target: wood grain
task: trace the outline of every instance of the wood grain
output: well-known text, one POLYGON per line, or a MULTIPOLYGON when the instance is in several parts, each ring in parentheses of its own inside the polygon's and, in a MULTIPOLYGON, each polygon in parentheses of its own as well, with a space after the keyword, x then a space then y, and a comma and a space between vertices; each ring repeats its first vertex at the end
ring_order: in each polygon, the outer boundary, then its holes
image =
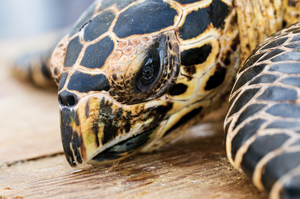
POLYGON ((75 172, 67 164, 63 155, 31 161, 0 169, 0 180, 1 194, 3 198, 13 198, 17 197, 28 198, 257 198, 261 199, 265 198, 264 194, 259 192, 251 184, 248 178, 243 174, 233 169, 225 157, 222 134, 217 134, 210 137, 193 137, 193 139, 183 138, 165 147, 157 152, 149 154, 140 154, 120 163, 112 172, 106 172, 111 165, 99 167, 86 166, 82 171, 75 172))
POLYGON ((49 155, 62 152, 59 129, 57 98, 55 93, 41 90, 19 82, 10 76, 7 66, 7 58, 21 51, 13 48, 20 45, 20 42, 0 43, 0 103, 0 124, 1 128, 0 139, 0 199, 35 198, 172 198, 251 198, 266 199, 265 195, 257 190, 246 176, 233 168, 226 158, 223 144, 222 113, 218 112, 205 120, 209 123, 191 128, 186 134, 158 151, 150 154, 139 154, 122 162, 110 172, 106 172, 112 165, 108 165, 99 167, 85 166, 83 170, 77 172, 67 164, 64 155, 48 156, 49 155), (6 164, 11 162, 15 164, 6 164))

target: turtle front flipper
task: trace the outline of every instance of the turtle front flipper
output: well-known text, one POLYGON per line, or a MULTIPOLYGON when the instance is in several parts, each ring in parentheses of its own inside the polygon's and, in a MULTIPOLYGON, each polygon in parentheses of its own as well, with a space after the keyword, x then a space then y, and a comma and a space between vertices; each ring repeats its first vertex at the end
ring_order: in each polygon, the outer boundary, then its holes
POLYGON ((54 48, 51 48, 51 49, 43 51, 30 52, 27 54, 25 54, 17 59, 12 65, 12 72, 14 76, 22 81, 29 82, 30 82, 39 87, 46 88, 56 88, 55 83, 52 78, 50 68, 50 61, 52 52, 54 48))
POLYGON ((247 59, 245 63, 238 73, 236 81, 230 97, 230 102, 225 124, 226 139, 225 143, 228 157, 231 163, 238 169, 242 169, 260 190, 265 190, 270 196, 270 198, 300 198, 300 192, 300 105, 299 101, 300 87, 300 41, 299 37, 300 23, 298 23, 273 35, 258 46, 251 56, 247 59))
POLYGON ((44 37, 51 40, 51 45, 49 41, 43 49, 38 49, 34 51, 30 51, 16 58, 10 65, 11 70, 13 76, 20 80, 24 82, 28 82, 38 87, 46 89, 53 89, 57 90, 57 86, 61 75, 61 71, 56 62, 60 61, 64 56, 66 45, 64 37, 71 27, 67 27, 57 31, 50 37, 44 37), (55 66, 51 65, 51 59, 55 66))

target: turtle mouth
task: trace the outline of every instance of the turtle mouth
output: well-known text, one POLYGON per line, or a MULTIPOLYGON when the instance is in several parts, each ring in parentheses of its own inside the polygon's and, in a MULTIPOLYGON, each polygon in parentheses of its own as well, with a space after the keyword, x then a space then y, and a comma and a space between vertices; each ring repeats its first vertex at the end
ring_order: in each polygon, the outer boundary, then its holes
POLYGON ((87 163, 94 164, 105 164, 118 161, 124 159, 129 156, 135 154, 138 150, 140 148, 146 144, 151 140, 152 140, 153 136, 158 128, 157 127, 159 126, 157 126, 150 129, 125 140, 105 150, 97 155, 91 160, 87 163))
POLYGON ((107 96, 103 94, 94 94, 81 99, 76 106, 72 108, 68 107, 61 107, 60 111, 61 129, 61 136, 64 152, 67 160, 72 167, 77 167, 87 163, 92 164, 106 164, 118 161, 127 157, 135 153, 146 144, 150 142, 159 128, 161 122, 165 120, 166 113, 173 106, 165 102, 157 101, 157 103, 148 104, 122 105, 115 103, 107 96))

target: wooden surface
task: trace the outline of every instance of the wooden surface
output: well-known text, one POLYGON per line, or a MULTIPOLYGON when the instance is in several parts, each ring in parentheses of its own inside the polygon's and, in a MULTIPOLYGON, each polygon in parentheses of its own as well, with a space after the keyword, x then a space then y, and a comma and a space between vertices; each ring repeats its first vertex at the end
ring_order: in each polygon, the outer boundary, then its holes
MULTIPOLYGON (((266 199, 265 195, 257 191, 246 176, 233 168, 226 159, 223 143, 222 116, 220 112, 211 117, 215 121, 209 123, 210 119, 206 119, 206 123, 189 129, 186 135, 180 138, 156 152, 149 154, 140 154, 121 162, 116 168, 107 173, 111 165, 96 167, 86 165, 83 170, 74 170, 67 163, 63 154, 60 139, 58 109, 57 97, 55 93, 41 90, 20 82, 12 78, 7 67, 7 61, 20 53, 29 46, 33 49, 32 40, 26 41, 0 42, 0 124, 1 128, 0 139, 0 199, 11 198, 15 199, 26 198, 151 198, 251 198, 266 199)), ((44 38, 38 42, 37 47, 46 42, 44 38)))

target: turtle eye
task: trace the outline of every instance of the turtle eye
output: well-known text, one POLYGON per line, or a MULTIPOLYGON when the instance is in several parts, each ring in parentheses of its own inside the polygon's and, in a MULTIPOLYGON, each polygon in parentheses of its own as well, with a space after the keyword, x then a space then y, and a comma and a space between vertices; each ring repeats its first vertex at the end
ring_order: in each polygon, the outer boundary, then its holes
POLYGON ((154 86, 157 81, 157 79, 159 76, 161 68, 160 65, 160 58, 159 54, 157 50, 152 50, 154 51, 149 52, 148 56, 140 69, 137 73, 135 80, 136 91, 139 93, 142 92, 146 92, 154 86))

